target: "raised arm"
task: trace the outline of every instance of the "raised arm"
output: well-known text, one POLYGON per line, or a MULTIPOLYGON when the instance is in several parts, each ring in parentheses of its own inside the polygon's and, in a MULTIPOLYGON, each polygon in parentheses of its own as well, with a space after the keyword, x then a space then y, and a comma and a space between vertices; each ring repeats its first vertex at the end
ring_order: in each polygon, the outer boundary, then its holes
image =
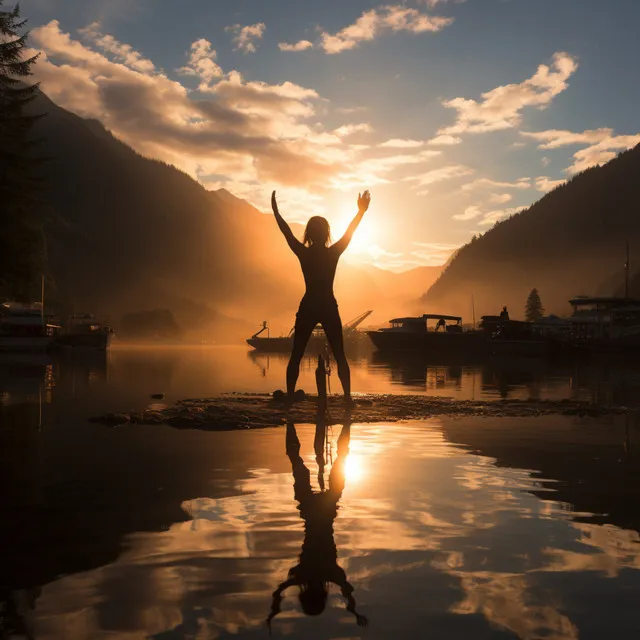
POLYGON ((276 197, 276 192, 273 190, 271 199, 272 209, 279 228, 293 252, 297 254, 303 246, 301 242, 296 238, 288 225, 279 212, 276 197))
POLYGON ((333 245, 340 253, 345 251, 349 244, 355 231, 356 230, 369 206, 371 198, 368 189, 363 194, 359 194, 358 199, 358 212, 351 222, 342 238, 333 245))
POLYGON ((347 605, 346 609, 355 616, 358 626, 363 627, 368 626, 368 618, 356 611, 356 602, 353 596, 353 586, 345 580, 344 584, 340 585, 342 595, 347 599, 347 605))
POLYGON ((299 584, 297 580, 291 578, 280 584, 278 588, 272 593, 272 604, 270 612, 266 620, 266 623, 269 629, 269 634, 271 634, 271 621, 281 612, 282 594, 287 588, 299 584))

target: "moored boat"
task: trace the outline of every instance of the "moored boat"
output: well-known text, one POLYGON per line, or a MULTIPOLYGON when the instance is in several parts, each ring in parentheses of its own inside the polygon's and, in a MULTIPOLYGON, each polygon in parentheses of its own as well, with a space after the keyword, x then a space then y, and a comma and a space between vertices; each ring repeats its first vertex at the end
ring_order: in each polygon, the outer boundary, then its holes
POLYGON ((44 315, 41 303, 25 304, 13 302, 5 302, 0 307, 0 352, 13 351, 17 352, 28 351, 46 351, 52 344, 60 329, 59 325, 53 321, 52 316, 44 315))
POLYGON ((627 297, 596 297, 578 296, 569 301, 573 308, 573 313, 569 320, 571 324, 570 340, 573 345, 583 350, 594 352, 614 353, 637 352, 640 347, 640 300, 627 297))
POLYGON ((55 342, 55 346, 79 348, 98 350, 106 350, 109 346, 113 331, 104 320, 90 314, 83 314, 70 317, 60 332, 56 337, 55 342))
POLYGON ((476 330, 465 330, 462 325, 462 317, 440 314, 424 314, 417 317, 405 317, 395 318, 389 321, 391 326, 373 331, 367 331, 368 335, 378 350, 383 351, 425 353, 433 351, 453 353, 458 352, 471 352, 482 348, 486 338, 484 333, 476 330), (432 326, 429 321, 436 321, 432 326))

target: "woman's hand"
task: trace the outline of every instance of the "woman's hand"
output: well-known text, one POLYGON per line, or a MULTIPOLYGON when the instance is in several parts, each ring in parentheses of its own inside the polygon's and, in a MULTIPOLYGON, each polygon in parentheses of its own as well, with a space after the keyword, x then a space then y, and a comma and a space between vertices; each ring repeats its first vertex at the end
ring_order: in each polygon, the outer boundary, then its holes
MULTIPOLYGON (((371 198, 370 194, 368 190, 365 191, 358 196, 358 210, 363 213, 366 212, 370 204, 371 198)), ((274 196, 275 198, 275 191, 274 196)))
POLYGON ((271 202, 273 213, 277 215, 279 213, 276 198, 276 193, 275 189, 272 193, 271 202))

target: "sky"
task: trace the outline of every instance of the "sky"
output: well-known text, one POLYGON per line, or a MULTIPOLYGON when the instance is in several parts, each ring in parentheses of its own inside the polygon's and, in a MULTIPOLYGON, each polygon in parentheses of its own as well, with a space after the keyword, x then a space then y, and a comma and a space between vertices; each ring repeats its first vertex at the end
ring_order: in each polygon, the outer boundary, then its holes
POLYGON ((345 258, 397 271, 444 263, 456 248, 490 229, 493 224, 525 208, 574 175, 640 143, 638 61, 640 57, 640 0, 418 0, 389 4, 363 0, 181 0, 21 0, 21 8, 31 30, 30 47, 43 53, 34 71, 45 93, 60 105, 85 117, 95 118, 140 153, 174 164, 210 189, 225 188, 268 212, 271 190, 277 190, 281 212, 288 221, 304 222, 312 215, 326 215, 337 237, 355 213, 358 192, 369 188, 373 202, 345 258))

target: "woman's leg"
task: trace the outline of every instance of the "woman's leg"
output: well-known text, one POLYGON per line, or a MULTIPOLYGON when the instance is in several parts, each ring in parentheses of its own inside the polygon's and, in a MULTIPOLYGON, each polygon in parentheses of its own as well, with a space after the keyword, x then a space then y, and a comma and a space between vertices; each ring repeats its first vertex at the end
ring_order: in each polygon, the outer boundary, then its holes
POLYGON ((317 323, 315 318, 299 311, 297 315, 294 330, 294 338, 292 350, 286 373, 287 393, 289 399, 293 399, 296 385, 299 374, 299 367, 310 337, 317 323))
POLYGON ((327 339, 337 363, 338 375, 342 385, 345 397, 349 399, 351 394, 350 377, 350 369, 345 354, 341 319, 337 307, 323 318, 322 323, 327 339))

